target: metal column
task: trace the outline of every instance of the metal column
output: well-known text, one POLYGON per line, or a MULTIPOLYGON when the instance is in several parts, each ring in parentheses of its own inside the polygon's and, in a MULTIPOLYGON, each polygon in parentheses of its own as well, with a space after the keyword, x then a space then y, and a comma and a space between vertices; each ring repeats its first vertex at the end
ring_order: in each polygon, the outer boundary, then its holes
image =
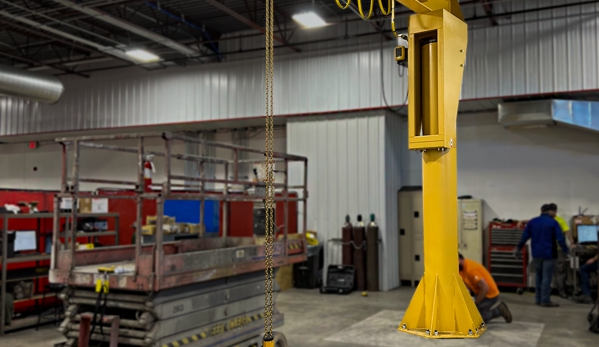
MULTIPOLYGON (((467 46, 467 25, 461 18, 461 11, 449 12, 452 7, 446 8, 420 12, 410 18, 409 31, 409 149, 422 151, 423 165, 424 275, 399 326, 400 331, 430 338, 477 338, 487 329, 459 274, 458 265, 457 208, 457 160, 456 121, 467 46)), ((443 2, 431 1, 426 5, 441 6, 443 2)))

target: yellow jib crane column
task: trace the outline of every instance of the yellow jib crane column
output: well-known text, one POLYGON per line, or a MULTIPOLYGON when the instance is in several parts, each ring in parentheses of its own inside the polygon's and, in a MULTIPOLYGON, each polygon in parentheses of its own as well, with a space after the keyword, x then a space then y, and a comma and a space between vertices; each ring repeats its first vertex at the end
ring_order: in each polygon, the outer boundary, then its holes
POLYGON ((438 1, 400 1, 418 13, 410 17, 408 42, 409 88, 409 149, 422 151, 423 185, 424 263, 425 273, 399 326, 400 331, 431 338, 478 338, 485 330, 485 325, 459 274, 458 264, 457 213, 457 150, 456 121, 467 46, 467 26, 463 19, 457 1, 442 0, 438 1))
MULTIPOLYGON (((409 100, 409 149, 422 151, 423 170, 424 275, 399 326, 399 331, 430 338, 477 338, 487 329, 459 274, 458 263, 457 214, 457 151, 456 120, 467 47, 468 32, 457 0, 396 0, 416 13, 409 19, 408 52, 409 100)), ((406 59, 402 53, 396 60, 406 59)), ((395 29, 392 17, 392 28, 395 29)))

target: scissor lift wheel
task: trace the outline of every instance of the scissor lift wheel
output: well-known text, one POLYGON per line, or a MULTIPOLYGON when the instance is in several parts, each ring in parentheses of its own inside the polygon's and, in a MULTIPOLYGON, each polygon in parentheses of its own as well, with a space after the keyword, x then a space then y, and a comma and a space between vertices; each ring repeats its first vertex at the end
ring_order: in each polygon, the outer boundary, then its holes
POLYGON ((273 335, 274 337, 275 347, 288 347, 288 345, 287 341, 285 337, 282 333, 278 332, 274 332, 273 335))

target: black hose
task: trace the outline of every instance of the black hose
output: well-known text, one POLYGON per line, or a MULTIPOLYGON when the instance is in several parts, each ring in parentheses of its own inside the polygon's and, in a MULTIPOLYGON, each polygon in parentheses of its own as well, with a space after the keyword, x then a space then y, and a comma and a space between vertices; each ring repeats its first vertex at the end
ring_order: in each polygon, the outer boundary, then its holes
POLYGON ((102 293, 102 288, 100 288, 94 309, 94 312, 93 317, 91 323, 91 329, 90 333, 88 337, 88 346, 91 339, 91 337, 97 325, 96 322, 97 314, 101 303, 102 293))

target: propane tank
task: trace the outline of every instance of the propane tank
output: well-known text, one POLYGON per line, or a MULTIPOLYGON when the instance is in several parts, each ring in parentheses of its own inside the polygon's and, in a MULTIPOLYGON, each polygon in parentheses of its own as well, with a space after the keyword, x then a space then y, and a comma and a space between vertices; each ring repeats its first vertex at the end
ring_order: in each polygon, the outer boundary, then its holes
POLYGON ((342 265, 353 265, 353 247, 352 243, 353 239, 353 227, 350 221, 350 216, 346 214, 345 223, 342 228, 342 265))
POLYGON ((156 172, 155 167, 152 161, 154 155, 150 154, 145 157, 144 168, 144 192, 151 192, 152 178, 152 174, 156 172))
POLYGON ((366 242, 365 237, 365 226, 362 220, 362 216, 358 214, 357 218, 357 222, 353 228, 354 254, 354 264, 356 279, 357 290, 362 291, 366 290, 365 255, 366 242))
POLYGON ((366 234, 367 246, 366 255, 367 291, 379 291, 379 228, 375 221, 375 214, 370 214, 370 221, 366 229, 366 234))

